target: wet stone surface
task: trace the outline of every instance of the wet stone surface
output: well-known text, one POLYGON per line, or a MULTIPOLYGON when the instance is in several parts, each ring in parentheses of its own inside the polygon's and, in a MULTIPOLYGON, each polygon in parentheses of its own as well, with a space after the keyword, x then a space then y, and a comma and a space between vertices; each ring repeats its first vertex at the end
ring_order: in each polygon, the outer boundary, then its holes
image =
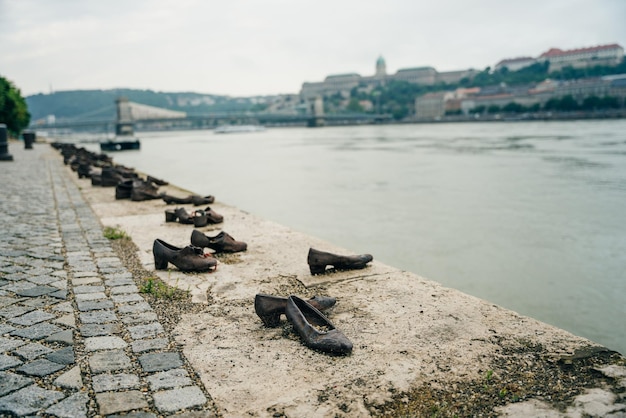
POLYGON ((0 416, 38 416, 85 417, 121 414, 128 417, 152 417, 183 413, 190 408, 199 413, 213 408, 204 391, 188 377, 193 371, 185 368, 181 353, 172 351, 170 340, 152 309, 139 292, 131 272, 127 271, 103 233, 101 224, 83 198, 69 170, 56 150, 46 144, 36 144, 29 153, 13 146, 14 161, 2 165, 0 181, 3 185, 3 197, 0 201, 0 297, 0 416))

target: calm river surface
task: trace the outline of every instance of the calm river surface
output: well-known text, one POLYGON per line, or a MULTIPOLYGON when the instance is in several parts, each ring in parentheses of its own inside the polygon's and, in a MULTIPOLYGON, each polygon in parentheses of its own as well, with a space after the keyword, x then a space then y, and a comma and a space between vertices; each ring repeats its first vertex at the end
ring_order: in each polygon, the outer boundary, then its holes
POLYGON ((258 133, 218 135, 210 131, 141 133, 142 150, 112 154, 115 161, 169 181, 199 194, 212 194, 225 203, 345 247, 355 253, 372 253, 377 260, 409 271, 591 339, 626 354, 626 120, 609 121, 429 124, 316 128, 277 128, 258 133))

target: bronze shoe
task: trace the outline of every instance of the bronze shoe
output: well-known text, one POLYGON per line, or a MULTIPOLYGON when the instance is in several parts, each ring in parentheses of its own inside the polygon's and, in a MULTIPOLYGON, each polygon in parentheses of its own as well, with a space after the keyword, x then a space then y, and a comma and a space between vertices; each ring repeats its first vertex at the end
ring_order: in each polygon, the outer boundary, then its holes
POLYGON ((192 195, 191 197, 190 195, 191 201, 191 203, 196 206, 197 206, 214 203, 215 199, 213 195, 202 196, 196 195, 192 195))
POLYGON ((367 263, 373 260, 372 255, 366 254, 346 256, 329 253, 310 248, 307 259, 308 264, 312 275, 325 273, 327 266, 331 266, 338 270, 344 270, 361 269, 365 267, 367 263))
POLYGON ((166 209, 165 212, 165 222, 176 222, 178 219, 178 215, 177 215, 175 210, 173 209, 166 209))
POLYGON ((205 207, 204 211, 207 217, 207 223, 210 224, 215 224, 223 222, 223 216, 214 211, 211 207, 205 207))
POLYGON ((164 193, 161 197, 163 201, 167 204, 186 204, 191 203, 191 196, 189 196, 185 198, 181 198, 164 193))
POLYGON ((161 186, 167 185, 170 184, 166 181, 149 175, 147 177, 147 181, 155 184, 161 186))
MULTIPOLYGON (((193 218, 193 213, 191 214, 187 212, 185 208, 178 208, 174 210, 174 215, 178 220, 179 223, 184 224, 192 224, 194 223, 193 218)), ((167 217, 167 213, 166 211, 166 215, 167 217)))
POLYGON ((130 179, 131 180, 125 180, 120 182, 116 185, 115 194, 115 200, 126 199, 130 199, 133 187, 134 180, 130 179))
MULTIPOLYGON (((285 314, 288 298, 263 294, 257 294, 255 297, 255 311, 264 323, 266 327, 275 327, 279 325, 280 321, 280 315, 285 314)), ((335 305, 336 299, 331 297, 319 296, 316 295, 306 301, 320 311, 326 310, 335 305)))
POLYGON ((206 212, 202 210, 196 210, 192 212, 192 220, 195 228, 196 227, 202 227, 208 225, 209 221, 209 218, 206 212))
POLYGON ((241 241, 237 241, 229 234, 223 231, 213 237, 210 237, 197 230, 193 230, 191 237, 191 245, 203 248, 209 248, 217 252, 233 253, 247 250, 247 243, 241 241))
POLYGON ((131 201, 141 201, 159 199, 163 196, 158 193, 158 187, 150 182, 138 179, 134 179, 132 182, 132 186, 130 196, 131 201))
POLYGON ((300 336, 305 345, 311 348, 338 355, 349 355, 352 351, 353 345, 351 341, 340 331, 317 309, 307 302, 297 296, 291 295, 288 299, 285 312, 288 319, 292 324, 294 329, 300 336))
POLYGON ((153 253, 156 270, 166 270, 169 262, 184 272, 202 272, 209 271, 215 268, 217 264, 217 260, 208 254, 204 254, 202 249, 197 247, 189 246, 182 248, 169 244, 160 239, 155 239, 153 246, 153 253))

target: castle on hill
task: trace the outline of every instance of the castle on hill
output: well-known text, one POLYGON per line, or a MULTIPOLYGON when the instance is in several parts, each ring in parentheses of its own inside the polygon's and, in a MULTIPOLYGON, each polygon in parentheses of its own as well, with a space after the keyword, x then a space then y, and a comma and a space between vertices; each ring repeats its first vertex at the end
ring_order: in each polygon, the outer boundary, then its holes
MULTIPOLYGON (((429 86, 439 84, 458 84, 462 79, 474 77, 479 71, 471 69, 443 72, 438 72, 435 68, 428 66, 400 69, 394 74, 387 74, 385 59, 381 56, 376 60, 374 76, 362 76, 356 73, 330 75, 320 82, 304 82, 299 95, 303 99, 308 100, 338 93, 345 97, 349 97, 351 90, 357 87, 370 90, 391 81, 402 81, 429 86)), ((548 62, 550 71, 559 71, 565 67, 582 68, 600 65, 618 65, 624 59, 624 48, 617 44, 609 44, 569 50, 562 50, 558 48, 551 48, 537 57, 524 57, 501 60, 493 69, 500 70, 506 67, 510 71, 516 71, 534 64, 548 62)))

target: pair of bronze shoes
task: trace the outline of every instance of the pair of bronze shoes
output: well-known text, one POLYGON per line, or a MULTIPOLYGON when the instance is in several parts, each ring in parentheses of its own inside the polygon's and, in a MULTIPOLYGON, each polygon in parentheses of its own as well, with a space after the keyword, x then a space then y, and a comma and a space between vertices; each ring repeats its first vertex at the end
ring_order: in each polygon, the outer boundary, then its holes
POLYGON ((223 231, 212 237, 206 235, 199 231, 194 229, 191 235, 191 245, 202 248, 209 248, 218 253, 232 253, 246 251, 247 249, 247 243, 242 241, 235 240, 231 235, 224 231, 223 231))
POLYGON ((197 210, 190 212, 192 213, 187 212, 185 208, 167 209, 165 211, 165 222, 175 222, 177 221, 182 224, 192 224, 196 227, 202 227, 211 224, 215 224, 223 222, 223 216, 219 214, 209 207, 208 207, 203 210, 197 210))
POLYGON ((163 201, 167 204, 192 204, 195 206, 199 206, 214 203, 215 199, 212 195, 203 196, 195 195, 190 195, 186 197, 178 197, 166 194, 163 194, 161 197, 163 201))
POLYGON ((217 260, 209 254, 204 252, 202 248, 190 245, 181 248, 168 243, 160 239, 155 239, 153 246, 153 252, 155 267, 156 270, 166 270, 170 262, 180 270, 184 272, 200 272, 215 271, 217 264, 217 260))
POLYGON ((117 200, 124 199, 129 199, 133 201, 139 201, 152 200, 161 198, 161 194, 158 192, 158 188, 151 180, 143 180, 139 178, 137 178, 120 181, 116 186, 115 193, 115 197, 117 200))
POLYGON ((327 271, 340 270, 346 270, 361 269, 365 268, 367 264, 373 260, 373 256, 369 254, 351 255, 339 255, 310 248, 308 253, 307 260, 311 274, 313 275, 326 273, 328 265, 333 267, 327 271))
POLYGON ((307 300, 294 295, 289 296, 288 298, 258 293, 255 297, 255 311, 267 327, 277 327, 280 323, 280 317, 283 313, 291 323, 294 329, 300 336, 304 344, 311 348, 335 355, 348 355, 352 353, 353 344, 342 332, 337 329, 321 311, 326 310, 335 305, 336 299, 331 297, 317 296, 307 300))

